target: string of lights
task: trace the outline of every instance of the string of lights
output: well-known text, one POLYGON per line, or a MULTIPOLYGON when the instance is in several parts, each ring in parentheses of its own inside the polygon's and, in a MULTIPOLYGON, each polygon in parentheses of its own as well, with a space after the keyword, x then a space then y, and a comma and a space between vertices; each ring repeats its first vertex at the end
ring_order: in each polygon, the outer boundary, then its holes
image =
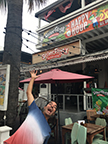
MULTIPOLYGON (((34 42, 22 37, 22 38, 19 36, 22 39, 26 40, 26 42, 29 42, 36 45, 37 43, 34 42)), ((38 38, 30 34, 31 31, 33 33, 32 31, 29 30, 29 31, 27 32, 28 35, 30 35, 35 38, 39 40, 38 38)), ((8 27, 8 28, 18 28, 18 29, 21 29, 21 27, 8 27)), ((25 45, 27 48, 30 48, 31 51, 31 48, 26 45, 25 45)), ((22 29, 22 31, 25 31, 26 29, 22 29)), ((6 26, 4 29, 7 30, 6 26)), ((3 32, 3 33, 6 33, 6 32, 3 32)), ((17 34, 17 33, 14 33, 14 34, 17 34)), ((33 52, 35 51, 32 50, 33 52)), ((10 31, 9 31, 10 32, 10 31)), ((13 32, 12 33, 13 33, 13 32)))
MULTIPOLYGON (((18 34, 11 31, 8 31, 8 33, 12 33, 16 35, 21 39, 22 43, 22 44, 26 46, 26 48, 30 49, 31 51, 35 53, 35 51, 34 51, 22 41, 24 40, 22 39, 27 40, 25 41, 35 44, 37 44, 25 38, 21 38, 18 34)), ((2 32, 5 34, 6 34, 6 32, 2 32)))
POLYGON ((33 52, 35 53, 35 51, 33 51, 30 47, 23 43, 22 43, 25 47, 29 49, 33 52))
MULTIPOLYGON (((33 32, 30 30, 24 29, 23 27, 22 31, 26 32, 27 34, 35 38, 41 42, 42 43, 42 40, 41 39, 34 36, 35 35, 37 35, 38 37, 38 34, 33 32), (33 33, 34 35, 32 35, 33 33), (31 35, 31 33, 32 33, 32 34, 31 35)), ((88 51, 84 48, 82 46, 80 47, 74 46, 76 45, 70 45, 74 48, 77 48, 82 49, 80 48, 84 49, 88 54, 88 51)), ((21 30, 21 27, 7 27, 10 28, 20 28, 21 30)), ((43 44, 51 45, 48 43, 48 42, 44 42, 43 44)), ((53 42, 57 40, 56 39, 54 40, 50 39, 52 40, 49 42, 53 42)), ((62 38, 64 36, 62 35, 60 38, 62 38)), ((55 44, 50 44, 53 46, 55 44)), ((7 29, 6 27, 5 29, 7 29)))
MULTIPOLYGON (((27 33, 29 35, 35 38, 40 41, 42 41, 40 39, 35 36, 29 33, 33 33, 32 31, 28 30, 28 31, 23 29, 23 31, 27 33)), ((34 33, 35 35, 39 35, 35 33, 34 33)))
POLYGON ((29 42, 36 45, 36 43, 31 41, 27 39, 22 37, 23 40, 26 40, 26 42, 29 42))
MULTIPOLYGON (((30 30, 24 29, 23 29, 27 34, 28 32, 28 35, 34 36, 29 33, 32 33, 36 35, 39 35, 35 33, 30 30)), ((84 49, 88 54, 88 51, 84 48, 82 46, 80 47, 74 45, 70 45, 74 48, 77 48, 82 49, 80 48, 84 49)), ((55 40, 51 39, 50 38, 50 42, 52 42, 56 41, 57 37, 55 40)), ((34 38, 38 39, 42 44, 42 41, 42 40, 36 37, 34 38)), ((50 45, 50 43, 46 42, 43 43, 44 44, 50 45)), ((63 37, 63 35, 60 37, 58 38, 61 38, 63 37)), ((46 37, 44 36, 43 36, 44 38, 46 37)), ((52 43, 51 45, 53 45, 52 43)))
MULTIPOLYGON (((35 36, 34 35, 39 35, 37 33, 35 33, 30 30, 27 30, 27 29, 22 29, 23 32, 26 32, 29 35, 37 39, 42 43, 42 41, 40 39, 35 36), (34 35, 31 35, 34 34, 34 35), (32 34, 31 33, 32 33, 32 34)), ((20 37, 22 41, 23 42, 23 40, 26 40, 28 42, 32 43, 31 43, 36 45, 37 44, 25 38, 22 38, 20 37), (22 39, 24 39, 22 40, 22 39)), ((78 47, 74 45, 71 45, 73 48, 79 48, 80 50, 81 48, 85 50, 83 47, 78 47)), ((29 48, 32 52, 35 52, 28 46, 26 44, 23 43, 23 45, 25 45, 26 46, 26 48, 29 48)), ((9 28, 20 28, 21 29, 21 27, 9 27, 9 28)), ((76 55, 76 53, 73 53, 73 52, 69 52, 69 54, 72 54, 72 53, 76 55)), ((43 57, 39 53, 38 56, 40 56, 43 57)), ((47 41, 46 44, 50 45, 47 41)), ((62 52, 64 54, 65 50, 64 50, 64 52, 62 52)), ((52 44, 51 45, 54 45, 54 43, 52 44)), ((61 36, 61 39, 63 35, 61 36)), ((51 41, 54 41, 54 40, 51 40, 51 41)), ((54 61, 51 61, 51 63, 54 61)), ((5 28, 6 30, 7 28, 5 28)), ((47 49, 44 49, 47 50, 47 49)))
MULTIPOLYGON (((36 45, 37 44, 25 38, 22 38, 23 39, 27 41, 28 42, 32 43, 36 45)), ((25 45, 27 49, 28 48, 32 51, 34 52, 32 49, 25 44, 23 43, 25 45)), ((13 33, 17 35, 19 34, 9 31, 7 31, 13 33)), ((31 32, 30 29, 29 32, 31 32)), ((31 33, 27 34, 30 35, 30 34, 31 33)), ((71 54, 71 52, 68 53, 71 54)), ((35 38, 37 38, 36 36, 35 38)), ((21 41, 23 42, 23 40, 21 41)), ((75 54, 74 52, 73 54, 75 54)), ((5 29, 6 29, 6 28, 5 27, 5 29)), ((26 29, 26 31, 27 31, 27 30, 26 29)), ((5 32, 4 31, 4 33, 5 33, 5 32)), ((20 36, 19 37, 21 38, 20 36)), ((38 40, 39 40, 39 39, 38 38, 38 40)), ((46 49, 45 48, 45 50, 46 50, 46 49)), ((64 51, 65 53, 65 50, 64 51)), ((63 53, 63 52, 62 51, 62 53, 63 53)), ((40 55, 39 54, 39 56, 40 56, 40 55)))
MULTIPOLYGON (((25 29, 17 26, 10 26, 12 27, 8 27, 8 29, 15 28, 20 29, 25 32, 29 34, 27 35, 31 35, 31 33, 38 36, 38 34, 33 32, 30 30, 25 29)), ((7 27, 4 27, 5 30, 7 30, 7 27)))

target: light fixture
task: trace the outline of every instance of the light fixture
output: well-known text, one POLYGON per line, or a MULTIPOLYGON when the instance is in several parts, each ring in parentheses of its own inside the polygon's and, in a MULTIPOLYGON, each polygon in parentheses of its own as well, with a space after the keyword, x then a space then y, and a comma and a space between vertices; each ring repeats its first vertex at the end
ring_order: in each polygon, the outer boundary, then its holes
POLYGON ((72 46, 74 48, 77 46, 72 46))
POLYGON ((99 73, 99 65, 97 63, 95 66, 94 73, 99 73))
POLYGON ((26 33, 29 35, 30 35, 30 33, 26 33))
POLYGON ((41 88, 46 88, 46 84, 43 83, 41 86, 41 88))

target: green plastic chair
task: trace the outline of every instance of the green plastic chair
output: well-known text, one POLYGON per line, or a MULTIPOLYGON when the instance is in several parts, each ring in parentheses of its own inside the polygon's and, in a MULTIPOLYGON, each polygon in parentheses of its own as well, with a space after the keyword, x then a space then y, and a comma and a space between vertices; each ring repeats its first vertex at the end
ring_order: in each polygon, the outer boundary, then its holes
POLYGON ((101 118, 96 118, 95 123, 97 125, 101 125, 101 118))
MULTIPOLYGON (((102 118, 101 120, 101 124, 102 126, 106 126, 107 124, 106 120, 102 118)), ((106 128, 104 129, 105 133, 105 141, 106 139, 106 128)))
MULTIPOLYGON (((98 121, 96 118, 97 122, 96 124, 98 125, 105 126, 107 125, 105 124, 107 124, 105 119, 101 118, 98 118, 98 121)), ((98 139, 99 141, 99 139, 102 140, 103 139, 103 135, 102 134, 98 134, 94 136, 94 140, 98 139)), ((105 141, 106 139, 106 128, 104 129, 105 131, 105 141)))
POLYGON ((65 125, 68 125, 69 123, 68 118, 65 118, 65 125))
MULTIPOLYGON (((65 118, 65 125, 68 125, 73 123, 71 118, 69 117, 70 118, 65 118)), ((65 138, 66 144, 68 144, 68 140, 70 140, 70 136, 71 138, 70 133, 66 133, 65 136, 65 138)))
POLYGON ((108 144, 108 141, 101 140, 97 139, 99 140, 95 140, 91 143, 94 144, 108 144))
MULTIPOLYGON (((77 138, 78 144, 86 144, 87 132, 87 128, 81 125, 80 124, 78 131, 77 138)), ((106 141, 97 139, 93 141, 92 144, 108 144, 108 141, 106 141)), ((70 143, 73 144, 77 144, 77 143, 75 140, 76 143, 70 143)))
POLYGON ((68 120, 69 124, 72 124, 73 122, 71 118, 69 116, 68 120))
POLYGON ((87 128, 81 125, 80 126, 78 134, 78 144, 86 144, 87 132, 87 128))
POLYGON ((73 123, 72 119, 69 117, 70 118, 65 118, 65 125, 68 125, 73 123))
POLYGON ((78 136, 78 134, 80 126, 78 123, 74 123, 73 128, 72 126, 71 137, 71 144, 77 144, 78 136))

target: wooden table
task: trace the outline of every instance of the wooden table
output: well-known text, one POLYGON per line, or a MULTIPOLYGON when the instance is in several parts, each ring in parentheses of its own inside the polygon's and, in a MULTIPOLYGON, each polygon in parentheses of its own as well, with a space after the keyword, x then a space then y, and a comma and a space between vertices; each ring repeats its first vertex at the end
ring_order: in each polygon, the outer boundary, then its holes
MULTIPOLYGON (((105 133, 104 128, 106 127, 97 125, 91 123, 87 123, 87 127, 86 125, 87 129, 87 140, 89 144, 92 144, 93 139, 95 135, 102 132, 103 134, 103 140, 105 140, 105 133)), ((73 126, 73 124, 68 125, 62 126, 62 144, 65 144, 65 134, 66 132, 70 132, 70 134, 73 126)))
POLYGON ((108 124, 108 115, 96 114, 90 117, 95 119, 99 117, 100 118, 104 118, 108 124))

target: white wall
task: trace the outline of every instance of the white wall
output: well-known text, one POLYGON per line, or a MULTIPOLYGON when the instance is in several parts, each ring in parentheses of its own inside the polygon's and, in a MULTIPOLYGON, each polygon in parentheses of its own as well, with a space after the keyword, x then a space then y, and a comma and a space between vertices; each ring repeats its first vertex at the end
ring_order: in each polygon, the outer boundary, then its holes
POLYGON ((24 100, 27 100, 26 89, 27 91, 28 83, 25 83, 24 86, 24 100))
POLYGON ((24 97, 24 91, 23 90, 19 90, 18 101, 22 101, 24 97))
MULTIPOLYGON (((51 84, 46 84, 46 88, 41 88, 42 83, 41 85, 40 83, 40 91, 39 96, 43 96, 44 98, 48 99, 48 96, 50 101, 51 98, 51 84)), ((27 100, 26 89, 27 91, 28 83, 24 83, 24 91, 19 90, 19 94, 18 101, 21 100, 27 100)))
POLYGON ((20 101, 24 100, 27 100, 26 89, 27 91, 28 84, 24 83, 24 89, 23 90, 19 90, 18 101, 22 100, 20 101))
POLYGON ((24 90, 19 90, 18 101, 23 100, 27 100, 26 89, 27 91, 28 83, 24 83, 24 90))
POLYGON ((51 92, 51 84, 49 83, 50 84, 44 83, 46 84, 46 88, 41 88, 42 84, 40 84, 40 92, 39 96, 42 96, 47 99, 49 95, 49 100, 51 97, 50 98, 51 92))
POLYGON ((99 73, 99 78, 98 76, 99 80, 99 86, 100 88, 104 88, 105 82, 106 81, 108 85, 108 75, 107 64, 108 60, 102 60, 104 61, 99 61, 99 67, 101 70, 99 73))

